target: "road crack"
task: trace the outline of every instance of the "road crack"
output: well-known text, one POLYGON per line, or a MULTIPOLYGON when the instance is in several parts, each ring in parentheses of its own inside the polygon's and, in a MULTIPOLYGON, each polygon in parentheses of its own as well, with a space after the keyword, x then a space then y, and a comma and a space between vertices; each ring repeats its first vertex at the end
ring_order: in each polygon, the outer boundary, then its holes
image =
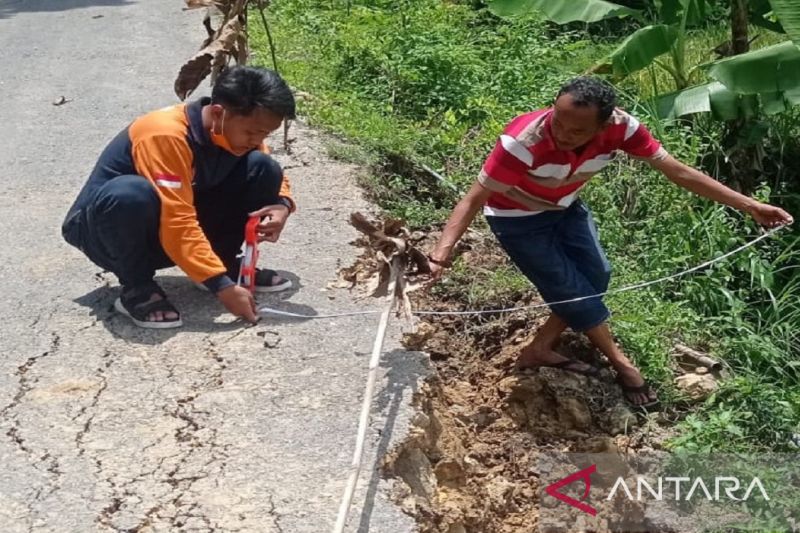
MULTIPOLYGON (((227 466, 228 446, 220 442, 217 428, 209 427, 206 420, 212 414, 196 405, 197 399, 203 394, 217 389, 224 384, 223 373, 226 367, 225 360, 220 355, 216 345, 209 335, 204 338, 205 352, 210 364, 198 379, 189 386, 189 392, 164 408, 164 413, 180 422, 171 434, 171 438, 180 451, 169 458, 177 459, 165 472, 165 458, 160 459, 157 467, 151 472, 141 474, 124 485, 114 487, 116 494, 97 519, 99 523, 111 527, 116 514, 125 506, 126 495, 136 483, 145 477, 158 478, 161 471, 160 482, 169 486, 171 490, 163 499, 147 509, 137 525, 127 531, 136 532, 152 526, 157 522, 167 522, 169 530, 177 530, 183 527, 188 520, 200 520, 203 525, 196 525, 202 529, 216 530, 209 517, 203 513, 199 503, 192 501, 191 494, 196 483, 207 478, 220 475, 227 466)), ((177 369, 171 365, 167 369, 167 379, 174 381, 177 369)), ((144 450, 150 449, 170 436, 166 434, 155 442, 147 445, 144 450)), ((95 395, 96 400, 105 388, 101 387, 95 395)), ((89 419, 85 426, 87 432, 91 427, 89 419)))
POLYGON ((18 379, 17 391, 9 404, 0 409, 0 417, 4 417, 18 406, 37 380, 30 377, 30 372, 40 359, 53 355, 57 352, 61 340, 59 335, 53 332, 49 349, 39 355, 29 357, 26 362, 19 366, 15 374, 18 379))

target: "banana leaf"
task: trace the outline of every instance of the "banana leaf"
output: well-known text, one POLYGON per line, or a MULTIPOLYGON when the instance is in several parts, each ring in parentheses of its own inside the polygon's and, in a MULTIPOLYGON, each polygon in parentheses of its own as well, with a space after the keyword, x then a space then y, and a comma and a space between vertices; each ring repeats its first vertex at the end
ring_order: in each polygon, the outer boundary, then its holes
POLYGON ((797 0, 769 0, 775 15, 786 32, 796 45, 800 45, 800 2, 797 0))
MULTIPOLYGON (((766 110, 766 106, 762 106, 758 96, 737 94, 731 91, 719 82, 712 82, 692 87, 664 95, 658 98, 656 102, 657 113, 661 118, 670 119, 697 113, 711 113, 713 117, 719 120, 733 120, 741 118, 752 118, 758 115, 760 109, 766 110)), ((777 106, 773 101, 770 109, 776 113, 777 106)))
POLYGON ((782 43, 715 62, 709 65, 708 73, 710 77, 722 83, 735 93, 744 94, 783 93, 800 88, 800 48, 788 41, 782 43))
POLYGON ((536 11, 543 13, 548 19, 556 23, 561 24, 572 22, 596 22, 604 19, 631 16, 641 18, 641 12, 618 4, 601 0, 494 0, 489 3, 489 9, 498 16, 511 16, 520 15, 536 11))
POLYGON ((618 77, 622 77, 647 67, 659 56, 670 51, 678 36, 677 28, 665 25, 657 25, 641 28, 631 35, 608 57, 606 64, 611 64, 613 74, 618 77))
POLYGON ((662 22, 666 24, 679 24, 682 20, 684 11, 688 9, 687 22, 688 27, 700 25, 706 21, 706 0, 656 0, 656 5, 662 22))
POLYGON ((763 28, 779 33, 786 33, 779 21, 777 21, 769 0, 749 0, 748 4, 749 12, 749 19, 751 24, 763 28))

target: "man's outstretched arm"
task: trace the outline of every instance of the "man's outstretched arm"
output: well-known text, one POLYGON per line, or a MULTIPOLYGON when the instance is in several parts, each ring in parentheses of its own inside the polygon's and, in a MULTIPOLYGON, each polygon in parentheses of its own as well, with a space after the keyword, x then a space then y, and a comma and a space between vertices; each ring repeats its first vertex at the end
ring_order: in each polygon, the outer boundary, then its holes
POLYGON ((778 207, 758 201, 733 190, 702 172, 683 163, 668 155, 662 159, 650 161, 651 166, 661 172, 672 182, 696 194, 731 207, 749 214, 760 224, 770 228, 793 223, 793 218, 789 213, 778 207))

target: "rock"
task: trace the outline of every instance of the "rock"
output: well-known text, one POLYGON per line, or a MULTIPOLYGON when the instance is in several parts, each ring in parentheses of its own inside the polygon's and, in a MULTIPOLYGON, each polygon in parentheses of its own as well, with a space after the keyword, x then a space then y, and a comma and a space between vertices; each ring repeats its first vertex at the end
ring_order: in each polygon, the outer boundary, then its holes
POLYGON ((422 350, 428 341, 433 337, 437 330, 433 325, 427 322, 421 321, 417 325, 413 331, 408 332, 403 335, 403 343, 405 347, 411 350, 422 350))
POLYGON ((607 417, 607 430, 611 435, 615 435, 629 433, 631 428, 638 424, 638 420, 635 414, 626 406, 621 404, 617 404, 609 410, 607 417))
POLYGON ((559 420, 570 428, 579 429, 586 429, 590 427, 592 423, 592 417, 589 408, 585 402, 578 398, 573 397, 557 398, 559 409, 559 420))
POLYGON ((671 506, 669 502, 658 501, 648 502, 645 511, 644 523, 655 531, 677 531, 694 529, 695 524, 690 525, 685 523, 686 518, 682 518, 676 510, 671 506))
POLYGON ((700 375, 707 374, 709 371, 710 370, 706 367, 702 366, 698 366, 697 368, 696 366, 694 373, 700 375))
POLYGON ((486 488, 489 500, 493 508, 497 509, 501 509, 505 508, 510 497, 513 493, 515 485, 502 476, 499 476, 492 479, 487 483, 486 488))
POLYGON ((539 374, 542 380, 546 383, 548 388, 557 396, 569 395, 570 396, 585 396, 589 393, 587 377, 570 371, 548 367, 544 367, 539 370, 539 374))
POLYGON ((391 466, 393 466, 394 473, 404 481, 411 491, 412 495, 422 499, 429 504, 435 494, 435 480, 430 463, 423 451, 415 447, 404 449, 391 466))
POLYGON ((463 467, 457 460, 451 459, 445 459, 436 464, 433 470, 439 484, 452 487, 459 487, 466 484, 466 475, 463 467))
POLYGON ((468 417, 469 421, 476 426, 476 428, 480 430, 484 429, 490 425, 501 416, 501 415, 488 406, 484 405, 479 407, 476 413, 472 414, 468 417))
POLYGON ((709 374, 702 374, 690 373, 678 377, 675 381, 677 388, 684 392, 688 397, 695 401, 700 401, 705 399, 713 393, 718 388, 718 384, 713 376, 709 374))
POLYGON ((584 453, 618 453, 619 450, 615 441, 613 438, 605 436, 606 437, 593 437, 586 440, 581 447, 581 451, 584 453))
POLYGON ((463 524, 459 523, 455 523, 457 524, 452 524, 450 525, 447 533, 467 533, 467 531, 463 524))
POLYGON ((427 429, 430 425, 431 421, 429 417, 425 414, 421 412, 417 412, 413 417, 411 421, 413 425, 422 429, 427 429))
POLYGON ((474 462, 482 465, 492 460, 494 452, 492 447, 486 443, 478 442, 473 444, 465 458, 465 462, 471 464, 474 462))
POLYGON ((511 376, 504 379, 497 384, 498 391, 507 394, 511 400, 524 401, 529 400, 533 397, 542 394, 543 386, 540 380, 535 376, 511 376))
POLYGON ((472 456, 468 454, 463 457, 463 462, 467 470, 472 474, 476 473, 482 469, 482 464, 472 456))

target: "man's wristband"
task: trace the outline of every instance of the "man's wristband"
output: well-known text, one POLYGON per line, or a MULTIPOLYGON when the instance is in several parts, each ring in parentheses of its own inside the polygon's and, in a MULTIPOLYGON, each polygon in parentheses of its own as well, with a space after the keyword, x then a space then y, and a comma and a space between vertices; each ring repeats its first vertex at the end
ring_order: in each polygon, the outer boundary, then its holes
POLYGON ((292 201, 285 197, 279 197, 279 198, 278 202, 283 205, 285 206, 289 209, 290 213, 293 207, 293 203, 292 201))
POLYGON ((429 254, 427 258, 429 262, 440 266, 445 268, 449 268, 452 267, 452 261, 450 260, 439 260, 435 259, 429 254))

